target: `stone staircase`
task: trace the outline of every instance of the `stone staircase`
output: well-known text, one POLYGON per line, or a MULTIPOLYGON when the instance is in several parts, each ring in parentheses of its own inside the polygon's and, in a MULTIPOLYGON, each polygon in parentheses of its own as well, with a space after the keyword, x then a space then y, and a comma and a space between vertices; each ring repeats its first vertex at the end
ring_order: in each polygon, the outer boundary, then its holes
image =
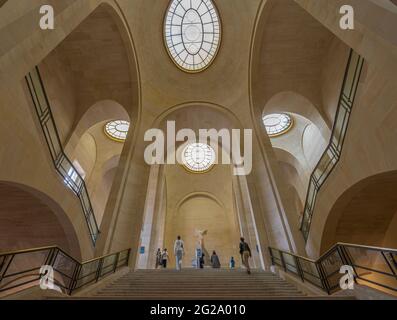
POLYGON ((79 296, 80 298, 99 299, 140 299, 144 300, 157 299, 192 299, 196 300, 201 299, 206 299, 210 300, 217 299, 281 299, 290 298, 294 299, 305 298, 306 296, 291 284, 270 272, 254 271, 249 276, 244 270, 208 269, 199 270, 193 269, 185 269, 181 271, 169 270, 150 270, 130 271, 104 284, 100 284, 89 291, 79 296))

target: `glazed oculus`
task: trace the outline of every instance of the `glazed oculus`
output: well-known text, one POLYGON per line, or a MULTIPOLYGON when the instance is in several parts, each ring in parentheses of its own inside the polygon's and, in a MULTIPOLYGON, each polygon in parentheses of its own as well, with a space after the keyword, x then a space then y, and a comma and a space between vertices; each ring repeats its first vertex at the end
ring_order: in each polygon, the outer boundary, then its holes
POLYGON ((221 37, 221 26, 217 10, 211 0, 172 0, 167 10, 164 23, 164 35, 166 48, 171 58, 179 68, 187 72, 199 72, 205 69, 211 64, 215 57, 219 48, 221 37))

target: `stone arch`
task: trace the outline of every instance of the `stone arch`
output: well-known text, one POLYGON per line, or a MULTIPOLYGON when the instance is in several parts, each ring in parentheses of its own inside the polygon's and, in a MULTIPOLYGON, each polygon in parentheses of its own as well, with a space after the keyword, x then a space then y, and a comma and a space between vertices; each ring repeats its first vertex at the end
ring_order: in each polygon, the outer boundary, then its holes
MULTIPOLYGON (((103 100, 95 103, 87 110, 80 119, 74 126, 73 131, 66 146, 65 151, 68 152, 72 152, 77 145, 82 136, 91 128, 95 125, 102 122, 114 120, 123 120, 131 122, 130 116, 127 111, 122 105, 117 102, 113 100, 103 100)), ((131 129, 134 124, 132 123, 131 129)))
MULTIPOLYGON (((96 103, 88 109, 74 128, 74 130, 65 149, 66 153, 72 154, 78 144, 81 140, 83 136, 87 134, 90 130, 96 126, 100 125, 104 127, 107 122, 113 120, 124 120, 130 122, 131 126, 130 128, 132 132, 134 129, 134 124, 132 123, 129 115, 124 107, 115 101, 109 100, 104 100, 96 103)), ((128 136, 130 136, 130 132, 128 136)))
MULTIPOLYGON (((192 175, 178 165, 165 165, 160 167, 160 173, 163 167, 164 176, 158 173, 157 178, 160 186, 164 180, 165 206, 164 218, 160 219, 154 215, 155 230, 164 230, 161 246, 172 249, 173 243, 177 234, 176 226, 180 221, 175 218, 182 209, 196 201, 202 202, 205 207, 208 203, 209 209, 217 211, 219 215, 215 218, 223 221, 226 229, 238 239, 239 233, 237 212, 234 207, 232 183, 233 185, 231 165, 225 166, 216 166, 206 173, 201 175, 192 175), (156 225, 157 221, 164 221, 164 225, 156 225), (213 182, 208 184, 208 179, 213 182)), ((187 103, 180 104, 170 107, 153 121, 151 128, 159 128, 165 132, 167 121, 172 120, 176 121, 176 131, 183 128, 190 128, 198 135, 198 129, 237 129, 242 127, 239 121, 230 110, 222 106, 202 101, 192 101, 187 103)), ((191 266, 194 250, 188 252, 184 260, 185 266, 191 266)), ((186 244, 191 250, 194 245, 194 235, 189 235, 189 239, 184 239, 186 244)), ((229 257, 226 257, 234 251, 229 248, 221 258, 224 264, 229 257)), ((177 153, 182 149, 186 141, 176 143, 175 149, 177 153)), ((225 244, 219 239, 213 241, 219 244, 220 253, 225 244)), ((218 154, 224 149, 218 144, 218 154)), ((235 245, 230 236, 231 248, 235 245)), ((151 170, 150 177, 154 174, 154 166, 151 170)), ((192 214, 200 208, 192 208, 192 214)), ((207 251, 218 249, 215 247, 210 247, 207 251)), ((206 216, 205 208, 201 215, 206 216)), ((170 151, 168 145, 165 154, 170 151)), ((193 222, 189 220, 189 229, 193 222)), ((216 231, 212 230, 213 236, 216 231)))
POLYGON ((131 119, 127 109, 116 101, 107 99, 96 102, 86 111, 75 125, 73 131, 65 149, 66 153, 72 161, 77 160, 86 173, 86 182, 98 224, 100 224, 106 207, 107 200, 112 189, 108 187, 114 184, 108 180, 111 178, 114 179, 116 170, 112 170, 112 174, 105 174, 109 171, 118 167, 120 158, 126 144, 122 144, 118 142, 111 141, 104 133, 104 127, 107 122, 113 120, 124 120, 130 122, 130 131, 128 138, 133 134, 135 124, 131 123, 131 119), (86 147, 82 148, 83 142, 87 140, 87 136, 90 136, 95 145, 95 149, 86 147), (90 163, 89 159, 94 159, 94 163, 90 163), (89 152, 95 152, 95 156, 89 152), (113 158, 110 163, 109 158, 113 158))
POLYGON ((68 216, 59 205, 50 197, 46 194, 30 186, 8 181, 0 181, 0 252, 56 245, 60 247, 75 258, 81 260, 81 254, 80 246, 76 232, 68 216))
POLYGON ((288 150, 277 147, 274 147, 273 149, 276 155, 278 161, 286 163, 290 165, 295 168, 298 173, 304 171, 304 169, 302 163, 301 164, 298 158, 297 158, 290 152, 288 150))
POLYGON ((332 43, 339 40, 330 31, 317 21, 295 1, 284 1, 271 0, 262 1, 257 14, 251 41, 251 45, 249 73, 249 84, 251 113, 252 119, 259 131, 262 126, 261 121, 262 111, 271 110, 275 103, 281 103, 286 104, 280 108, 302 115, 318 126, 323 136, 327 141, 330 134, 333 120, 329 118, 324 105, 323 87, 328 88, 328 83, 335 81, 324 76, 323 72, 329 68, 328 64, 332 66, 340 62, 331 59, 328 63, 328 56, 333 49, 332 43), (294 39, 289 42, 289 47, 285 46, 285 38, 294 39), (281 28, 278 21, 286 21, 281 28), (263 108, 269 104, 270 109, 263 108), (287 100, 290 105, 286 105, 287 100))
POLYGON ((85 130, 101 119, 121 117, 126 118, 125 114, 120 111, 123 106, 129 118, 138 124, 140 117, 140 90, 139 71, 133 42, 129 28, 118 5, 112 2, 103 2, 98 6, 43 60, 39 66, 61 139, 63 145, 72 144, 72 150, 77 140, 73 135, 81 136, 85 130), (113 109, 115 113, 108 113, 105 108, 113 109))
POLYGON ((194 197, 205 197, 210 199, 214 201, 222 208, 224 208, 224 204, 214 195, 210 193, 206 192, 193 192, 185 196, 178 202, 176 207, 178 212, 179 209, 185 202, 194 197))
POLYGON ((397 195, 395 191, 397 188, 397 171, 389 171, 370 176, 360 180, 342 193, 332 207, 327 217, 321 240, 321 253, 325 252, 331 246, 336 242, 340 242, 357 243, 367 245, 386 247, 397 247, 397 240, 395 232, 397 225, 397 195))
POLYGON ((235 127, 233 128, 238 128, 242 129, 243 128, 242 124, 235 114, 229 109, 219 104, 212 103, 207 101, 202 101, 196 100, 198 101, 192 101, 171 106, 158 116, 156 118, 153 122, 151 128, 158 128, 162 122, 166 121, 166 119, 180 110, 191 107, 195 107, 200 106, 209 109, 213 110, 222 115, 235 127))
POLYGON ((221 264, 226 265, 231 256, 235 254, 234 242, 238 239, 239 235, 238 229, 234 229, 234 223, 232 215, 228 214, 227 210, 221 200, 215 195, 209 192, 201 191, 190 193, 182 198, 178 203, 172 219, 168 220, 170 222, 167 227, 165 244, 169 246, 177 235, 181 235, 185 243, 185 254, 186 260, 184 264, 189 267, 195 254, 196 244, 197 246, 195 232, 199 230, 206 231, 203 243, 203 248, 206 258, 206 265, 209 261, 209 258, 213 250, 217 251, 221 260, 221 264))
POLYGON ((278 160, 285 161, 295 167, 305 186, 306 185, 313 170, 317 164, 327 145, 326 141, 321 134, 317 126, 308 119, 307 118, 295 113, 289 113, 294 120, 294 124, 291 130, 281 136, 271 139, 272 146, 278 160))
POLYGON ((302 95, 298 93, 291 91, 284 91, 276 94, 271 98, 268 101, 263 109, 263 114, 282 112, 297 114, 307 119, 317 127, 325 139, 329 138, 331 132, 329 126, 317 109, 309 99, 302 95))
MULTIPOLYGON (((206 102, 197 101, 176 105, 169 108, 154 120, 151 128, 158 128, 165 132, 166 132, 166 122, 172 120, 176 122, 176 131, 183 128, 190 128, 195 132, 197 140, 199 136, 198 129, 214 129, 218 130, 223 129, 235 129, 240 129, 242 133, 243 126, 236 116, 228 109, 220 105, 206 102)), ((219 140, 218 145, 217 155, 219 158, 221 153, 231 154, 231 150, 226 150, 228 147, 222 146, 219 140)), ((175 146, 177 151, 186 141, 182 142, 177 142, 175 146)), ((243 147, 243 139, 240 135, 240 147, 242 153, 243 147)), ((166 157, 169 148, 168 144, 164 156, 166 157)), ((230 133, 230 138, 232 137, 230 133)))

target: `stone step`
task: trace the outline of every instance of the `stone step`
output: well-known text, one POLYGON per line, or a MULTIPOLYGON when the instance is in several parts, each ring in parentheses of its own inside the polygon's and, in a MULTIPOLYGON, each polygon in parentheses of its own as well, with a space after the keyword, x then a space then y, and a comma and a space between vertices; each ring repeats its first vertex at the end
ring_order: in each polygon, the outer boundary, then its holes
MULTIPOLYGON (((181 292, 181 288, 166 288, 166 290, 162 290, 158 288, 128 288, 111 287, 105 288, 100 290, 100 292, 105 292, 103 291, 110 292, 110 291, 117 292, 159 292, 163 291, 170 292, 181 292)), ((241 288, 237 291, 242 292, 279 292, 294 291, 298 292, 298 290, 294 288, 265 288, 259 289, 261 288, 253 289, 245 288, 241 288)), ((233 290, 228 290, 225 288, 195 288, 188 291, 191 292, 233 292, 233 290)), ((186 288, 183 289, 186 293, 186 288)))
POLYGON ((195 269, 186 269, 179 271, 168 269, 170 270, 140 270, 135 272, 131 271, 126 274, 103 286, 99 285, 95 290, 86 294, 85 297, 98 298, 143 299, 249 299, 293 298, 304 297, 306 296, 294 286, 270 272, 262 272, 255 269, 250 276, 244 270, 210 269, 197 270, 195 269))

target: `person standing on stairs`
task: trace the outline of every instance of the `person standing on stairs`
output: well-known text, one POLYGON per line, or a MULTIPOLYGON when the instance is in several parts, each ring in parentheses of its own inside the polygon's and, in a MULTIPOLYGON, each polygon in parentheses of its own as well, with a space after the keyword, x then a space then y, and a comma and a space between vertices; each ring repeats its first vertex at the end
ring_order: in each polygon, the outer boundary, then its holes
POLYGON ((211 262, 212 268, 221 268, 221 264, 218 256, 216 253, 216 251, 213 251, 213 253, 211 257, 211 262))
POLYGON ((180 236, 178 236, 177 239, 174 244, 174 253, 176 260, 176 270, 178 270, 180 271, 182 267, 182 261, 184 253, 184 243, 180 236))
POLYGON ((235 261, 233 255, 230 260, 229 267, 230 269, 234 269, 235 267, 235 261))
POLYGON ((155 267, 156 269, 160 267, 162 264, 162 255, 161 250, 159 247, 156 253, 156 263, 155 267))
POLYGON ((202 253, 200 258, 199 261, 199 265, 200 269, 203 269, 204 268, 205 260, 205 255, 206 254, 202 253))
POLYGON ((161 255, 162 263, 163 268, 166 268, 167 266, 167 262, 169 257, 168 254, 167 249, 165 248, 162 253, 161 255))
POLYGON ((251 256, 251 251, 249 246, 248 243, 246 243, 244 238, 242 236, 240 239, 239 250, 242 260, 243 265, 246 267, 248 275, 249 274, 251 274, 249 263, 249 259, 252 255, 251 256))

